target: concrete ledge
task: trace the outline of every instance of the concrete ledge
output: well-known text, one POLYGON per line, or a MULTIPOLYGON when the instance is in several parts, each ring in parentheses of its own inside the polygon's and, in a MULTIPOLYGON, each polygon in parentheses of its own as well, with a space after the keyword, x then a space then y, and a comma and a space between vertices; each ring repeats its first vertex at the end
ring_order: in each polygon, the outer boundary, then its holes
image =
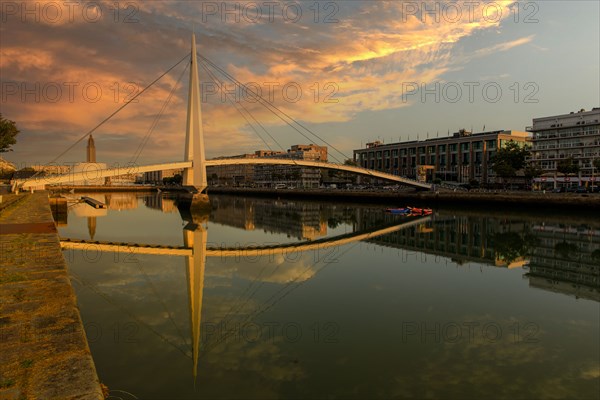
POLYGON ((27 193, 17 195, 15 194, 2 194, 2 202, 0 202, 0 213, 1 213, 5 210, 9 209, 11 207, 15 206, 21 201, 25 199, 29 194, 27 193))
MULTIPOLYGON (((104 399, 101 388, 89 349, 73 290, 68 275, 66 264, 62 254, 58 234, 47 233, 34 233, 0 234, 0 247, 2 251, 0 262, 0 364, 0 399, 104 399)), ((19 224, 46 223, 52 220, 47 194, 43 192, 30 195, 0 215, 0 224, 19 224)))

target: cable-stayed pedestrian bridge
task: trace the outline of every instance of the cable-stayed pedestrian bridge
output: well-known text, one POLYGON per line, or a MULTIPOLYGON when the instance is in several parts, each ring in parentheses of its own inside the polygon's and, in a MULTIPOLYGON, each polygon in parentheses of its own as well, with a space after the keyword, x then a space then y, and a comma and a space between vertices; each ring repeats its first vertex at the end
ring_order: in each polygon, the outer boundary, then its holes
MULTIPOLYGON (((419 190, 431 190, 430 184, 386 173, 345 164, 339 159, 339 163, 321 162, 287 158, 245 158, 206 160, 205 155, 204 135, 202 121, 200 83, 198 75, 198 57, 202 61, 201 65, 216 85, 223 91, 224 83, 209 69, 212 68, 241 89, 252 95, 253 99, 309 141, 318 140, 346 158, 344 154, 303 124, 293 118, 270 101, 236 79, 227 72, 205 57, 197 53, 195 35, 192 35, 191 53, 183 58, 90 131, 81 137, 56 159, 58 159, 110 119, 174 68, 189 58, 190 75, 188 93, 186 137, 183 161, 146 165, 137 165, 137 159, 171 99, 187 67, 182 72, 147 134, 136 151, 132 162, 128 163, 126 167, 100 169, 92 164, 87 166, 92 169, 75 171, 63 175, 37 176, 27 179, 17 179, 12 182, 12 191, 42 189, 48 184, 60 184, 120 176, 135 173, 140 173, 183 168, 183 185, 192 195, 192 204, 197 201, 207 201, 207 196, 203 193, 208 186, 206 168, 210 166, 250 164, 254 165, 265 164, 292 165, 313 168, 320 168, 353 173, 413 187, 419 190)), ((244 105, 228 99, 266 145, 270 147, 264 139, 254 127, 249 118, 253 120, 281 147, 275 139, 244 105)))
MULTIPOLYGON (((164 163, 148 165, 135 165, 124 167, 102 169, 92 168, 82 171, 59 175, 42 176, 16 180, 12 183, 23 190, 36 189, 43 189, 46 185, 65 184, 81 181, 118 177, 126 174, 141 173, 171 169, 188 169, 193 167, 193 161, 182 161, 180 162, 164 163)), ((431 189, 429 184, 386 173, 354 166, 324 162, 311 161, 307 160, 258 158, 242 158, 238 159, 228 159, 206 160, 204 166, 243 165, 290 165, 334 170, 352 173, 406 185, 425 190, 431 189)))

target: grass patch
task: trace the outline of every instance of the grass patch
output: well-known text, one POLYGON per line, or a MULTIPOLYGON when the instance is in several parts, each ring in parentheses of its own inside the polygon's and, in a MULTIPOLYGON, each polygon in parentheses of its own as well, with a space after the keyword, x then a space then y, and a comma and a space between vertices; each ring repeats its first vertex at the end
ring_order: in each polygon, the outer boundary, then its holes
POLYGON ((23 361, 20 364, 22 368, 30 368, 33 364, 33 360, 31 359, 27 359, 23 361))
POLYGON ((15 380, 11 378, 9 379, 7 379, 0 381, 0 389, 10 388, 11 387, 15 385, 15 380))
POLYGON ((17 273, 6 273, 5 271, 1 271, 0 274, 0 284, 5 283, 19 282, 22 281, 26 280, 27 278, 25 275, 17 273))
POLYGON ((25 300, 25 295, 26 291, 23 288, 19 288, 15 294, 13 294, 14 299, 18 302, 25 300))

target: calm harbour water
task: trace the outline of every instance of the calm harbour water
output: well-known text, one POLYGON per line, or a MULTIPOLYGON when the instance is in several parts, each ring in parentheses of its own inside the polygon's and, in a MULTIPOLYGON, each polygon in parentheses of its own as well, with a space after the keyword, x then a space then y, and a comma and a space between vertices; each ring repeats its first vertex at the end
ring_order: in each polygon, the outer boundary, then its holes
POLYGON ((210 215, 195 216, 196 229, 181 217, 173 200, 159 195, 112 194, 90 194, 108 205, 108 210, 97 210, 85 204, 70 203, 68 217, 59 227, 61 238, 160 245, 166 254, 147 254, 145 248, 121 248, 117 253, 90 243, 85 250, 64 249, 98 375, 114 397, 125 399, 268 398, 450 398, 477 399, 565 398, 598 399, 600 394, 600 221, 585 216, 559 219, 498 212, 436 210, 432 217, 406 217, 386 214, 383 206, 212 196, 210 215), (314 244, 302 252, 289 245, 314 244), (193 246, 193 252, 166 249, 193 246))

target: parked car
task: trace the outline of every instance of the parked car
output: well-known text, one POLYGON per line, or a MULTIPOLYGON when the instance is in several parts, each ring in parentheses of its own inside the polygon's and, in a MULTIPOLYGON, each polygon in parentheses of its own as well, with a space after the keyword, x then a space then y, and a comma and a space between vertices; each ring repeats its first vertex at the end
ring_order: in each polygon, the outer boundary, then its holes
POLYGON ((583 186, 580 186, 575 189, 575 193, 586 193, 588 192, 587 188, 583 186))
POLYGON ((557 187, 552 190, 553 193, 563 193, 565 192, 565 188, 563 187, 557 187))

